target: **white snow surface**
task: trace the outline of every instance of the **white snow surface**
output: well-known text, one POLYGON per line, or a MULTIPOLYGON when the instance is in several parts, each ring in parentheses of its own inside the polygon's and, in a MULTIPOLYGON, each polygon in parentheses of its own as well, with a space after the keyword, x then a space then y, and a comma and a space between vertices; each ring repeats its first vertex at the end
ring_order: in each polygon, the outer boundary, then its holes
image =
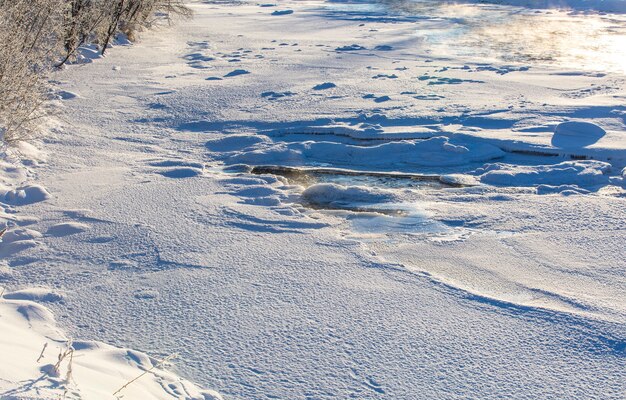
POLYGON ((534 186, 542 184, 555 185, 566 184, 582 186, 601 186, 609 183, 609 174, 612 166, 608 163, 599 161, 583 160, 585 161, 567 161, 553 165, 523 166, 510 165, 498 163, 496 164, 488 164, 476 170, 480 177, 481 182, 496 185, 519 186, 534 186))
POLYGON ((283 143, 260 149, 250 148, 241 153, 224 155, 229 163, 262 164, 268 164, 297 165, 308 162, 323 163, 333 163, 337 165, 364 166, 379 166, 396 167, 400 165, 413 166, 451 166, 491 160, 503 156, 504 152, 495 146, 488 144, 475 144, 466 146, 452 143, 445 137, 435 137, 425 140, 399 141, 370 146, 356 146, 339 143, 310 141, 299 143, 283 143))
POLYGON ((57 327, 52 313, 43 306, 32 301, 61 301, 58 295, 43 288, 24 290, 5 294, 5 299, 0 299, 0 328, 2 332, 0 339, 0 351, 4 359, 0 366, 0 397, 7 400, 42 400, 63 398, 70 399, 115 399, 120 397, 138 399, 174 399, 217 400, 222 398, 216 392, 197 389, 195 385, 161 368, 158 360, 153 359, 142 353, 93 341, 71 341, 57 327), (60 360, 58 356, 72 349, 71 353, 60 360))
POLYGON ((136 44, 112 47, 104 57, 54 73, 56 106, 62 118, 47 121, 47 134, 37 143, 9 150, 0 161, 0 227, 8 226, 0 244, 0 285, 7 289, 0 303, 0 398, 60 398, 68 388, 67 398, 103 398, 171 354, 178 354, 172 365, 153 370, 125 389, 124 398, 207 398, 218 395, 198 388, 210 388, 230 399, 433 399, 560 398, 623 399, 626 392, 626 90, 626 59, 620 58, 626 24, 622 14, 525 9, 504 5, 436 3, 398 11, 387 3, 309 1, 281 1, 279 7, 247 1, 192 2, 195 18, 143 33, 136 44), (67 363, 58 374, 48 366, 73 337, 73 379, 66 383, 67 363), (254 167, 290 167, 279 174, 255 173, 254 167), (43 360, 36 362, 44 343, 49 343, 43 360))

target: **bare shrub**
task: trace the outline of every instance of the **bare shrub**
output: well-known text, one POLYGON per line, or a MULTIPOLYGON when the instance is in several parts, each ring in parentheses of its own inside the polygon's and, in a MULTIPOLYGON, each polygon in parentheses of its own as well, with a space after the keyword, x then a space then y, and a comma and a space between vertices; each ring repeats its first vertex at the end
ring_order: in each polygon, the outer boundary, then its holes
POLYGON ((88 44, 97 44, 103 55, 114 37, 121 32, 132 38, 142 29, 150 27, 157 21, 170 21, 173 15, 190 16, 192 12, 179 0, 0 0, 0 139, 9 144, 19 140, 31 138, 36 131, 38 119, 45 115, 44 105, 46 99, 48 74, 54 69, 74 60, 81 46, 88 44))
POLYGON ((49 70, 51 60, 58 54, 58 31, 55 23, 62 11, 59 7, 60 0, 0 0, 0 71, 0 132, 4 141, 9 143, 16 140, 28 138, 34 131, 34 121, 41 117, 42 105, 45 98, 46 84, 46 77, 49 70))

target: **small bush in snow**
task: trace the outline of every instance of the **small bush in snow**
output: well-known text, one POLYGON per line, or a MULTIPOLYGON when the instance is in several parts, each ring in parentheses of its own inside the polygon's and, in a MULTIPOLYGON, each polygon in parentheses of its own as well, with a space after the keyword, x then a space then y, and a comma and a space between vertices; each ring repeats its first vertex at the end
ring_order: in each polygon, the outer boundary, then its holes
POLYGON ((44 113, 43 105, 45 101, 47 89, 47 77, 49 72, 75 58, 81 46, 88 44, 96 44, 103 55, 114 36, 122 32, 132 39, 137 31, 151 26, 158 21, 169 21, 173 15, 191 16, 191 11, 179 0, 0 0, 0 137, 6 144, 28 138, 35 132, 36 122, 44 113))
POLYGON ((57 42, 59 33, 54 21, 60 17, 62 12, 58 9, 58 1, 48 0, 0 0, 0 132, 6 142, 24 138, 32 132, 33 122, 41 116, 41 106, 43 102, 45 90, 45 75, 49 68, 51 62, 58 53, 57 42))

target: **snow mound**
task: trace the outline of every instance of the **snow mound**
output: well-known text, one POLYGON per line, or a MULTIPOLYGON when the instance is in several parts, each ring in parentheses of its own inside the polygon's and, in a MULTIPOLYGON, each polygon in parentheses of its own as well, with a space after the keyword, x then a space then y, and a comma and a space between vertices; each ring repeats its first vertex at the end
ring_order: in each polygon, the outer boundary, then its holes
POLYGON ((86 231, 90 229, 89 225, 81 223, 72 222, 68 223, 60 223, 52 226, 45 232, 49 235, 58 237, 67 236, 79 233, 86 231))
POLYGON ((36 239, 42 237, 42 234, 39 232, 31 229, 23 228, 18 228, 9 230, 0 238, 0 242, 7 243, 17 242, 19 241, 36 239))
POLYGON ((63 398, 89 400, 124 398, 133 399, 161 399, 218 400, 222 397, 214 391, 202 390, 192 383, 164 369, 162 363, 142 353, 97 342, 69 341, 57 327, 52 313, 46 308, 29 300, 49 296, 50 292, 45 289, 31 289, 11 293, 4 299, 0 299, 0 353, 3 361, 0 365, 0 395, 3 399, 38 400, 63 398), (66 355, 59 361, 59 354, 66 355))
POLYGON ((354 204, 373 204, 398 200, 393 192, 374 188, 358 186, 345 186, 329 183, 321 183, 310 186, 302 194, 302 198, 309 204, 321 206, 335 206, 339 207, 354 204))
POLYGON ((76 58, 76 64, 92 63, 95 60, 103 58, 100 50, 97 45, 92 44, 86 45, 79 47, 76 58))
POLYGON ((538 185, 537 188, 537 194, 543 194, 541 195, 550 194, 559 194, 567 196, 575 194, 587 194, 591 192, 581 188, 575 185, 562 185, 558 186, 544 185, 538 185))
POLYGON ((407 140, 390 142, 374 146, 358 146, 332 142, 316 142, 310 141, 299 143, 278 143, 274 145, 243 152, 229 156, 227 163, 240 163, 253 165, 266 164, 295 164, 309 161, 326 163, 350 165, 385 166, 407 165, 412 166, 450 166, 467 164, 471 162, 484 161, 504 156, 504 152, 497 147, 486 143, 478 143, 454 144, 445 137, 435 137, 427 140, 407 140))
POLYGON ((265 143, 269 143, 269 137, 258 135, 232 135, 225 137, 207 141, 205 145, 210 151, 219 152, 227 152, 249 148, 254 145, 265 143))
POLYGON ((606 131, 598 125, 592 123, 579 121, 566 121, 556 126, 552 139, 552 144, 554 147, 565 148, 576 148, 585 147, 593 144, 606 135, 606 131))
POLYGON ((45 162, 47 158, 47 153, 30 143, 24 142, 19 142, 15 144, 15 147, 20 156, 22 164, 27 165, 36 165, 41 162, 45 162))
POLYGON ((171 168, 157 172, 161 175, 168 178, 172 178, 176 179, 183 178, 189 178, 196 177, 202 174, 202 169, 195 168, 191 167, 181 167, 177 168, 171 168))
POLYGON ((64 299, 62 295, 50 289, 42 288, 31 288, 27 289, 19 290, 5 294, 4 297, 5 299, 18 300, 25 300, 37 302, 58 302, 64 299))
POLYGON ((31 185, 7 191, 2 197, 4 202, 13 205, 27 205, 46 200, 51 196, 46 189, 42 186, 38 185, 31 185))
POLYGON ((500 163, 490 164, 476 171, 482 183, 504 186, 519 186, 526 187, 540 185, 560 186, 565 185, 575 185, 583 187, 596 186, 609 183, 608 173, 611 169, 611 165, 605 162, 589 160, 581 161, 568 161, 553 165, 524 166, 520 165, 512 165, 500 163))
POLYGON ((38 242, 34 240, 16 240, 18 241, 7 242, 3 242, 0 246, 0 258, 8 257, 28 249, 33 248, 38 246, 38 242))

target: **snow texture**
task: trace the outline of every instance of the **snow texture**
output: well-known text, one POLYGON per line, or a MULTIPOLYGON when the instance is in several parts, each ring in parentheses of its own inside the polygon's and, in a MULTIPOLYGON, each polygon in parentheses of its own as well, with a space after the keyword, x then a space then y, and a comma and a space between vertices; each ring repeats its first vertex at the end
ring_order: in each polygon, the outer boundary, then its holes
POLYGON ((434 399, 534 399, 543 398, 623 399, 626 388, 626 61, 622 56, 626 25, 622 1, 567 0, 550 9, 524 7, 554 5, 553 1, 462 2, 310 1, 270 3, 193 1, 194 19, 142 33, 133 46, 113 46, 103 58, 87 47, 80 55, 94 62, 54 71, 50 101, 60 118, 45 120, 43 140, 7 149, 0 161, 0 231, 0 285, 7 288, 0 303, 0 398, 112 398, 117 389, 174 353, 175 375, 167 365, 156 367, 119 393, 124 399, 210 398, 217 395, 198 388, 212 388, 228 399, 434 399), (67 382, 67 361, 54 368, 60 350, 68 349, 68 337, 74 338, 73 379, 67 382))

